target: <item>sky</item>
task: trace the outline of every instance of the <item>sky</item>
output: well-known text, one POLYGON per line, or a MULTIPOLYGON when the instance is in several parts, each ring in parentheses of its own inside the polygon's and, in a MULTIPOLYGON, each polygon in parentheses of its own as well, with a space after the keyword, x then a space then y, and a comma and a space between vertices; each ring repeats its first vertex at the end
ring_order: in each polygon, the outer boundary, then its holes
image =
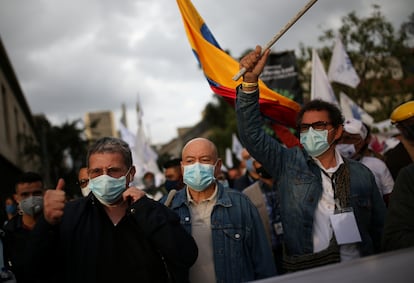
MULTIPOLYGON (((83 118, 86 112, 113 110, 118 125, 121 115, 121 104, 126 105, 128 128, 134 133, 137 129, 136 103, 140 103, 143 110, 142 120, 147 137, 154 144, 166 143, 177 136, 177 127, 192 127, 201 120, 203 110, 208 103, 213 101, 213 94, 190 48, 179 11, 175 0, 70 0, 0 0, 0 35, 29 106, 33 114, 44 113, 52 124, 57 125, 83 118)), ((253 48, 258 44, 264 46, 309 0, 193 0, 194 5, 223 49, 230 50, 233 57, 239 58, 245 50, 253 48)), ((397 28, 414 10, 411 0, 319 0, 273 46, 272 51, 297 50, 300 43, 315 47, 319 44, 317 39, 325 29, 337 29, 341 24, 341 18, 353 11, 360 17, 367 17, 372 11, 372 4, 379 4, 384 15, 397 28)))

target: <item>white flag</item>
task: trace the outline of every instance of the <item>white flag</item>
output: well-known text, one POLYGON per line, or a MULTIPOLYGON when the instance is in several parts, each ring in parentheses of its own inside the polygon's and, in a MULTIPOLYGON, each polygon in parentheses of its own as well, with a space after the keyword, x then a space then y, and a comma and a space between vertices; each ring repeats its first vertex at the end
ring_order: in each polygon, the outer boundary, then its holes
POLYGON ((233 163, 233 159, 232 152, 230 148, 226 148, 225 153, 225 163, 227 168, 233 168, 234 164, 233 163))
POLYGON ((370 126, 373 124, 374 120, 372 116, 371 116, 344 93, 342 91, 340 94, 340 105, 342 113, 345 119, 351 119, 353 118, 361 121, 365 123, 370 126))
POLYGON ((126 127, 122 121, 119 125, 119 128, 121 139, 127 143, 132 151, 135 147, 135 138, 136 140, 135 134, 134 134, 127 128, 126 127))
POLYGON ((323 66, 317 53, 315 49, 313 49, 312 54, 312 70, 311 93, 311 100, 316 99, 320 99, 334 104, 339 107, 339 103, 335 96, 331 85, 326 74, 323 66))
POLYGON ((243 147, 237 137, 236 134, 232 134, 232 151, 239 160, 240 161, 242 161, 242 153, 243 147))
POLYGON ((330 81, 334 81, 354 88, 359 84, 360 80, 359 76, 356 72, 340 38, 337 36, 336 40, 328 72, 328 77, 330 81))
POLYGON ((135 179, 135 184, 137 185, 142 183, 141 177, 143 177, 144 173, 150 171, 156 176, 156 180, 163 178, 163 173, 159 169, 157 163, 158 156, 156 152, 151 148, 150 144, 147 139, 142 125, 142 111, 137 106, 138 124, 137 133, 135 134, 130 131, 121 121, 119 128, 122 141, 123 140, 129 145, 132 154, 133 164, 136 170, 135 179))

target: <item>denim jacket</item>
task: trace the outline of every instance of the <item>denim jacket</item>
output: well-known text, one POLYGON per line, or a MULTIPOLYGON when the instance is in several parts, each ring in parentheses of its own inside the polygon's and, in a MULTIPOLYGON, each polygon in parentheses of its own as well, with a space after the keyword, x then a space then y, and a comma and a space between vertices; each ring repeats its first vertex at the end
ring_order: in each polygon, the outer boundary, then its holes
MULTIPOLYGON (((260 93, 245 94, 238 86, 237 91, 236 109, 239 135, 242 143, 253 157, 259 161, 278 183, 277 185, 280 191, 281 215, 284 234, 284 244, 288 255, 300 255, 313 253, 313 223, 315 211, 322 193, 322 185, 321 170, 305 150, 298 147, 288 149, 284 147, 275 139, 266 134, 262 127, 263 123, 259 108, 258 97, 260 93)), ((353 209, 362 241, 358 244, 361 256, 369 255, 380 251, 381 240, 385 214, 385 206, 377 188, 374 177, 369 169, 357 161, 347 160, 349 165, 350 179, 350 205, 353 209)))
MULTIPOLYGON (((217 201, 213 209, 211 216, 211 223, 214 260, 215 270, 217 282, 242 282, 274 276, 276 275, 276 270, 273 259, 271 249, 267 240, 262 222, 256 208, 245 195, 232 189, 225 189, 221 184, 217 183, 217 201)), ((170 208, 178 214, 185 229, 191 234, 191 216, 187 196, 186 189, 181 189, 175 196, 171 204, 170 208)))

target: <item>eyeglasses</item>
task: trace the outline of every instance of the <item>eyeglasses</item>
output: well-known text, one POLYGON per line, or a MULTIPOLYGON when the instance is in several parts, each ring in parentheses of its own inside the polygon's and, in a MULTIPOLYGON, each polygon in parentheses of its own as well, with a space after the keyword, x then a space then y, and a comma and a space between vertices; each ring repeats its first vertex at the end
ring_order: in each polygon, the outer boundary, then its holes
POLYGON ((88 185, 89 179, 80 179, 82 180, 78 180, 77 184, 82 188, 86 187, 88 185))
POLYGON ((125 168, 113 167, 109 167, 111 168, 94 168, 88 169, 88 174, 91 179, 95 178, 104 174, 105 174, 114 178, 119 178, 125 175, 130 171, 128 170, 125 174, 125 168))
POLYGON ((299 129, 301 133, 307 132, 311 126, 313 130, 320 131, 326 130, 326 129, 328 125, 332 125, 332 123, 324 121, 319 121, 309 124, 304 123, 300 124, 299 129))

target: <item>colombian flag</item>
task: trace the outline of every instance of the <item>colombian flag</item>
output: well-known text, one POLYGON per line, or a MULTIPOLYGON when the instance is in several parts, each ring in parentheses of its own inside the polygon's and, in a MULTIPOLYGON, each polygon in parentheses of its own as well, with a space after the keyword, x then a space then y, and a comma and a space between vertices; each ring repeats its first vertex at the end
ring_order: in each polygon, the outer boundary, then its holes
MULTIPOLYGON (((236 87, 241 83, 241 79, 237 82, 231 79, 239 70, 239 63, 222 50, 207 26, 193 5, 190 0, 177 0, 178 6, 180 10, 189 42, 194 53, 203 71, 210 86, 214 93, 223 97, 229 102, 234 104, 236 96, 236 87)), ((263 115, 280 124, 294 128, 296 116, 301 106, 294 101, 275 92, 267 87, 262 81, 259 81, 260 95, 259 101, 261 111, 263 115)))

